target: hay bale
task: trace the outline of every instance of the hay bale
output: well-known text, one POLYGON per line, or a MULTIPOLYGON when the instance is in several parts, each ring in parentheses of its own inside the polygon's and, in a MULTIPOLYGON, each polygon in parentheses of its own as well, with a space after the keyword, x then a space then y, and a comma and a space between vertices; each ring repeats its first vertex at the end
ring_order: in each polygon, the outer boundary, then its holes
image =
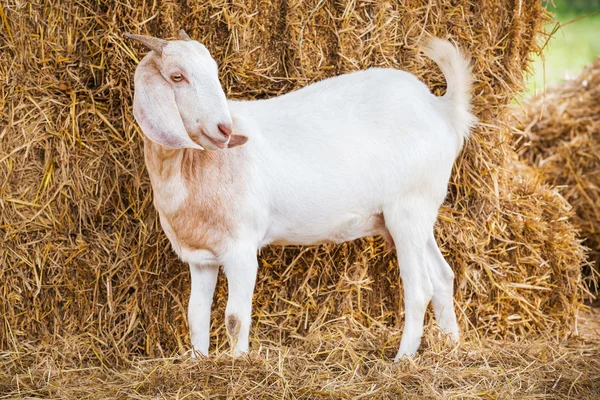
MULTIPOLYGON (((0 70, 3 77, 0 146, 0 223, 3 245, 0 249, 1 348, 26 340, 45 340, 85 332, 102 362, 121 363, 133 354, 162 355, 185 350, 188 345, 186 311, 189 284, 187 267, 176 259, 153 211, 150 187, 143 163, 140 132, 131 113, 134 67, 145 51, 121 37, 125 31, 169 37, 182 27, 206 45, 221 65, 221 78, 227 94, 234 98, 262 98, 289 91, 325 77, 373 65, 397 67, 413 72, 440 95, 444 83, 441 72, 415 50, 415 42, 426 32, 453 39, 472 55, 476 80, 474 110, 482 122, 458 160, 436 230, 438 242, 457 275, 456 295, 462 329, 473 327, 492 338, 546 331, 567 333, 580 306, 582 289, 579 271, 584 255, 568 218, 568 204, 553 190, 538 183, 532 174, 515 175, 506 132, 498 127, 515 92, 519 89, 546 12, 539 2, 494 1, 435 3, 419 0, 397 1, 205 1, 117 2, 45 0, 24 6, 18 1, 4 2, 0 9, 0 70)), ((268 248, 262 251, 255 300, 253 337, 287 346, 307 333, 327 335, 331 330, 364 332, 386 326, 398 333, 403 315, 395 253, 385 250, 380 239, 367 239, 342 245, 304 248, 268 248)), ((222 321, 225 289, 221 280, 216 295, 213 347, 227 349, 222 321)))
MULTIPOLYGON (((522 133, 515 136, 515 143, 520 157, 538 169, 546 182, 558 187, 560 192, 573 207, 575 214, 572 220, 580 232, 584 245, 590 249, 590 259, 595 265, 597 271, 600 264, 600 58, 597 58, 591 65, 584 69, 578 77, 567 81, 527 101, 520 113, 515 116, 514 125, 522 133)), ((598 288, 596 278, 587 267, 586 274, 590 285, 595 292, 598 288)))

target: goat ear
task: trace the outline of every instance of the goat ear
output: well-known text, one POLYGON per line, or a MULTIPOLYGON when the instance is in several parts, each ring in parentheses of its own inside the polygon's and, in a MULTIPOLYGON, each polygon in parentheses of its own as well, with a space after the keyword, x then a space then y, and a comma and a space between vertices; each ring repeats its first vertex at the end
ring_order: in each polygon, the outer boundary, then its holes
POLYGON ((187 148, 204 149, 189 138, 179 112, 173 90, 170 85, 161 75, 155 63, 151 60, 143 60, 137 68, 134 79, 135 85, 133 112, 136 120, 145 135, 151 140, 156 143, 172 149, 187 148))
POLYGON ((243 135, 233 134, 230 139, 228 144, 228 148, 231 148, 245 144, 248 140, 248 137, 243 135))

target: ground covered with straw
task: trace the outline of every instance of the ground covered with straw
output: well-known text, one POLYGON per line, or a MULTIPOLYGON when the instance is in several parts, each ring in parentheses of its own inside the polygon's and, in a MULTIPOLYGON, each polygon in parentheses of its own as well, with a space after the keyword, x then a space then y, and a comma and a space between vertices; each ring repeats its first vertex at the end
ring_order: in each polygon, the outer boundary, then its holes
POLYGON ((192 388, 200 394, 260 397, 355 397, 359 394, 388 397, 411 392, 424 397, 444 397, 459 394, 511 398, 515 393, 548 398, 554 393, 575 398, 593 396, 598 350, 594 345, 560 341, 570 334, 586 293, 579 271, 586 257, 570 220, 570 206, 555 189, 541 183, 535 172, 517 169, 508 131, 502 127, 514 95, 520 89, 546 13, 538 1, 316 1, 135 1, 23 1, 0 2, 0 241, 0 394, 48 397, 183 397, 192 388), (456 306, 462 331, 470 332, 458 350, 442 346, 433 327, 417 360, 396 366, 389 362, 398 347, 403 317, 402 296, 395 256, 378 237, 341 245, 303 248, 267 248, 261 252, 251 342, 254 353, 249 360, 231 361, 222 319, 226 294, 222 278, 217 289, 210 360, 197 363, 183 361, 189 346, 186 317, 189 277, 160 229, 142 156, 141 133, 131 114, 134 67, 146 51, 121 37, 126 31, 170 38, 181 28, 205 44, 218 62, 224 89, 231 99, 269 98, 327 77, 371 66, 399 67, 414 73, 440 95, 445 83, 439 70, 417 51, 416 44, 426 33, 454 40, 473 57, 474 111, 481 122, 458 160, 436 230, 437 241, 456 274, 456 306))
POLYGON ((481 339, 473 332, 467 335, 465 344, 455 347, 445 344, 443 338, 430 330, 424 339, 425 352, 413 359, 394 364, 385 359, 395 355, 396 349, 385 343, 400 337, 386 329, 346 331, 334 328, 288 342, 289 348, 282 343, 263 342, 260 348, 242 359, 234 360, 224 354, 197 362, 181 356, 158 358, 134 358, 121 368, 116 368, 95 352, 93 340, 85 336, 77 336, 45 346, 21 344, 13 351, 0 354, 0 398, 109 399, 227 398, 302 399, 416 398, 423 399, 473 398, 500 399, 596 399, 600 397, 600 345, 580 338, 561 341, 548 336, 513 341, 481 339))
MULTIPOLYGON (((584 245, 590 248, 590 261, 594 262, 597 270, 600 263, 600 57, 594 63, 583 70, 580 75, 561 84, 526 102, 515 117, 515 126, 520 132, 515 137, 515 143, 520 156, 535 167, 542 174, 545 181, 559 188, 560 192, 573 207, 576 214, 572 220, 580 230, 584 245)), ((591 269, 585 274, 590 275, 591 269)))

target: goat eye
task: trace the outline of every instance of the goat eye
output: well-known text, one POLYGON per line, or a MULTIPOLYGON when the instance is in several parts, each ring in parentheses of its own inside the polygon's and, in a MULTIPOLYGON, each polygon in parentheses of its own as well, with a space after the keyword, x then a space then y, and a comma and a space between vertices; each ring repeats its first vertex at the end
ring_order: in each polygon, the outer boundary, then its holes
POLYGON ((176 82, 180 82, 182 79, 183 78, 181 74, 175 74, 171 76, 172 80, 176 82))

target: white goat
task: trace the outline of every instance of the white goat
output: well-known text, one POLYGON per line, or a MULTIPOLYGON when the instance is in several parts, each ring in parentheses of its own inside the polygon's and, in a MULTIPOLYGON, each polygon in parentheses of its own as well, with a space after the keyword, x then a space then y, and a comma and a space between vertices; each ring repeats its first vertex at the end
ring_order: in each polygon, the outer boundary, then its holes
POLYGON ((226 326, 235 357, 248 351, 252 299, 258 267, 257 250, 268 244, 312 245, 327 242, 339 243, 367 236, 382 235, 396 247, 405 296, 405 324, 397 358, 414 355, 420 344, 426 307, 432 299, 437 323, 457 341, 460 335, 453 306, 453 272, 444 259, 434 239, 433 230, 439 208, 445 197, 453 163, 476 120, 470 111, 471 74, 468 62, 450 42, 433 38, 427 41, 423 51, 439 65, 447 80, 447 94, 437 98, 413 75, 404 71, 375 68, 331 78, 273 99, 253 101, 227 101, 219 82, 217 65, 204 45, 190 39, 182 29, 174 42, 141 35, 125 35, 153 50, 140 62, 135 74, 134 115, 145 136, 145 159, 154 192, 154 202, 163 228, 178 256, 191 267, 191 287, 188 316, 193 349, 206 356, 208 352, 211 305, 219 266, 224 266, 229 292, 226 313, 226 326))

